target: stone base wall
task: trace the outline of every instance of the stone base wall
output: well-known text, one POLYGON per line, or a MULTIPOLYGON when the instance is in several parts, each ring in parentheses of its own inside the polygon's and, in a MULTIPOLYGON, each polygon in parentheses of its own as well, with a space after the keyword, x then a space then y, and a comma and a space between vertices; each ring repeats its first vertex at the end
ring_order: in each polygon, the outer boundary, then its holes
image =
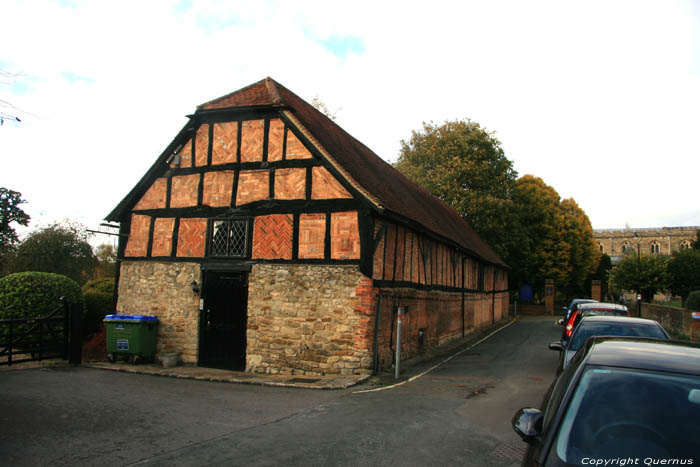
MULTIPOLYGON (((424 291, 407 288, 381 289, 381 310, 379 331, 379 368, 385 370, 390 368, 394 361, 397 319, 396 310, 398 306, 404 307, 404 315, 402 325, 401 354, 402 360, 418 356, 425 351, 461 337, 463 330, 465 335, 504 319, 508 314, 508 293, 498 293, 495 298, 490 294, 464 294, 464 315, 462 311, 462 293, 438 291, 424 291)), ((376 299, 373 300, 373 310, 377 309, 376 299)))
POLYGON ((151 315, 159 317, 157 343, 157 354, 174 351, 180 352, 182 361, 186 363, 197 363, 199 296, 193 293, 191 286, 193 280, 200 281, 200 264, 180 262, 171 263, 159 262, 135 262, 123 261, 121 265, 118 292, 117 314, 151 315))
POLYGON ((255 264, 252 269, 249 278, 246 371, 262 373, 305 375, 338 374, 369 374, 371 368, 373 333, 372 298, 373 292, 371 280, 362 275, 357 265, 255 264))
MULTIPOLYGON (((508 315, 508 293, 492 294, 464 294, 464 315, 462 311, 462 294, 442 291, 424 291, 408 288, 374 289, 372 280, 364 276, 356 265, 263 264, 253 265, 248 282, 246 372, 298 375, 365 374, 372 373, 376 314, 381 293, 381 309, 378 339, 380 369, 389 369, 393 363, 396 334, 396 306, 406 308, 402 330, 402 359, 414 357, 429 349, 443 344, 467 334, 501 320, 508 315)), ((193 280, 200 281, 200 264, 180 262, 125 261, 121 265, 117 314, 154 315, 160 317, 157 354, 174 351, 179 352, 183 362, 196 364, 198 355, 198 315, 199 295, 193 293, 190 285, 193 280)))

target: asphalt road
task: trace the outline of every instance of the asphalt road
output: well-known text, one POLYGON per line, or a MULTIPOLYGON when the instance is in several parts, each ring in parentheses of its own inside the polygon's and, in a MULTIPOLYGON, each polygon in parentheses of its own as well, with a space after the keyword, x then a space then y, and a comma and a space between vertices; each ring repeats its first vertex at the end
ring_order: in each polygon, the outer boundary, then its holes
POLYGON ((522 406, 538 406, 554 375, 558 354, 547 349, 548 342, 557 340, 561 331, 552 318, 524 318, 412 382, 383 391, 357 392, 375 388, 368 385, 343 390, 323 391, 208 382, 128 374, 78 367, 30 369, 0 373, 0 464, 11 466, 191 466, 195 465, 272 466, 517 466, 525 447, 509 426, 513 413, 522 406))

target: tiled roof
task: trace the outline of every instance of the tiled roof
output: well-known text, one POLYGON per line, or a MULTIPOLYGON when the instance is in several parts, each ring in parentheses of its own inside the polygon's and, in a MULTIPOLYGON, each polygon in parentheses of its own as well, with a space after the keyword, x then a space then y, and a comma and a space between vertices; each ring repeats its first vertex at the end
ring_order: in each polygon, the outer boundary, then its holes
POLYGON ((410 221, 414 221, 431 231, 456 243, 485 261, 505 266, 502 260, 477 234, 473 229, 457 212, 410 180, 327 117, 288 89, 270 78, 266 78, 245 88, 199 106, 198 110, 259 106, 278 106, 290 108, 299 121, 310 132, 351 178, 350 182, 360 186, 381 204, 382 208, 410 221))
MULTIPOLYGON (((381 212, 409 226, 417 224, 443 238, 451 241, 485 261, 507 267, 501 258, 483 241, 466 221, 454 210, 406 177, 326 116, 292 92, 269 77, 241 89, 196 107, 198 112, 243 108, 278 108, 283 114, 291 112, 294 117, 323 149, 333 160, 342 175, 381 212)), ((176 142, 182 139, 188 130, 188 123, 134 188, 105 219, 117 221, 135 200, 139 192, 147 187, 157 175, 162 164, 174 149, 176 142)))

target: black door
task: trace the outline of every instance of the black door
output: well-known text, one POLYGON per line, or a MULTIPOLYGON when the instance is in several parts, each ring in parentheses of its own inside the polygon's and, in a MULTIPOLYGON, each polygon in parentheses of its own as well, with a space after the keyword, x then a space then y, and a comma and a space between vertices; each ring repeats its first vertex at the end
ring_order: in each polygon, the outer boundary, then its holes
POLYGON ((199 366, 245 371, 245 362, 247 311, 247 273, 209 271, 205 273, 203 294, 204 306, 201 313, 199 366))

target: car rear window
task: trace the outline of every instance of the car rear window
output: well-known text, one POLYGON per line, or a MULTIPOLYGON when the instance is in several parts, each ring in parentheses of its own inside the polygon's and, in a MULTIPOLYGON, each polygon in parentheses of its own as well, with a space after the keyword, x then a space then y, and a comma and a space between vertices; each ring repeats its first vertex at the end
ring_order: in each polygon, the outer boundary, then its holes
POLYGON ((583 316, 626 316, 628 311, 623 309, 603 308, 586 308, 581 310, 583 316))
POLYGON ((697 422, 700 418, 700 377, 640 370, 590 366, 585 369, 561 423, 552 451, 560 460, 572 465, 593 465, 590 460, 627 458, 640 459, 667 459, 686 460, 685 464, 700 462, 700 450, 697 439, 697 422))
POLYGON ((658 325, 649 324, 612 323, 587 323, 583 322, 576 330, 569 345, 568 350, 578 350, 590 336, 613 336, 636 337, 646 337, 666 340, 668 337, 658 325))

